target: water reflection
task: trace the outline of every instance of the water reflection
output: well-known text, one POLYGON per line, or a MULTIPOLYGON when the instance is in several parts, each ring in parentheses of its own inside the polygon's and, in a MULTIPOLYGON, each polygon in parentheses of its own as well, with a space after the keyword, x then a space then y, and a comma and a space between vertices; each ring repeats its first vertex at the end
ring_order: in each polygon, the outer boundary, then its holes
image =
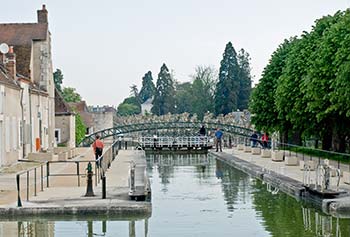
POLYGON ((309 204, 300 202, 269 185, 252 178, 243 172, 233 168, 225 163, 204 155, 169 155, 147 155, 147 168, 151 178, 153 211, 152 217, 114 219, 110 217, 99 219, 95 217, 69 221, 52 217, 37 220, 0 222, 0 236, 21 236, 25 237, 34 236, 67 236, 131 236, 135 237, 150 236, 237 236, 331 236, 350 236, 350 221, 346 219, 339 219, 326 215, 309 204))
POLYGON ((55 222, 42 220, 38 221, 32 221, 4 222, 0 223, 0 236, 9 237, 15 236, 22 237, 40 237, 69 236, 86 236, 90 237, 97 236, 114 236, 116 235, 133 237, 140 236, 148 237, 148 219, 143 220, 117 221, 119 222, 105 220, 101 221, 92 221, 94 220, 74 222, 76 221, 64 222, 55 222), (122 227, 119 232, 117 226, 122 227))

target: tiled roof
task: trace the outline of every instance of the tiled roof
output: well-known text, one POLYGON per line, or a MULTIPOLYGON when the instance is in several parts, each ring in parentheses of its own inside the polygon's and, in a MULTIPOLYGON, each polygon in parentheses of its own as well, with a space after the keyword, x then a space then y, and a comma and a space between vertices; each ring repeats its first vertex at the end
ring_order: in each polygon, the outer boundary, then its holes
POLYGON ((8 85, 15 88, 20 89, 20 87, 16 81, 10 76, 9 75, 3 64, 0 64, 0 83, 3 84, 8 85))
POLYGON ((15 46, 22 46, 26 45, 31 46, 33 40, 47 40, 48 24, 38 23, 11 23, 9 24, 0 24, 0 42, 3 43, 7 43, 8 45, 15 46))
POLYGON ((87 106, 85 101, 82 101, 78 102, 69 102, 68 105, 76 110, 77 113, 79 113, 84 122, 84 124, 88 127, 93 127, 94 123, 94 121, 91 113, 88 112, 87 106))
POLYGON ((12 24, 0 24, 0 43, 5 43, 10 46, 14 46, 14 51, 16 54, 16 64, 17 72, 27 77, 30 77, 30 65, 31 53, 32 41, 39 40, 46 40, 48 32, 48 24, 38 23, 16 23, 12 24))
POLYGON ((73 112, 69 105, 65 102, 62 96, 59 91, 55 87, 55 113, 58 114, 73 114, 73 112))

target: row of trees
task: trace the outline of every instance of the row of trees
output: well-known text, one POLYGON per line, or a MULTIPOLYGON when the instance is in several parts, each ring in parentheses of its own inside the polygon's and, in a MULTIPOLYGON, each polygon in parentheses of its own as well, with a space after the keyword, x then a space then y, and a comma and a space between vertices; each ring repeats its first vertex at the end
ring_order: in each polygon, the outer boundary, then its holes
POLYGON ((251 72, 249 54, 242 48, 237 55, 231 41, 226 46, 221 63, 219 75, 213 67, 207 66, 196 66, 194 74, 190 76, 191 82, 180 83, 175 80, 174 76, 169 70, 165 63, 163 64, 158 75, 156 85, 154 85, 151 71, 146 73, 142 80, 142 87, 139 93, 136 85, 131 86, 131 96, 123 101, 118 107, 118 111, 119 115, 124 115, 137 114, 141 112, 141 104, 153 97, 153 106, 151 112, 157 115, 161 115, 169 113, 180 113, 187 112, 191 114, 196 114, 201 120, 206 112, 212 112, 216 114, 226 114, 233 111, 247 109, 249 98, 251 91, 251 72))
POLYGON ((349 55, 350 49, 350 10, 339 12, 332 16, 326 16, 316 21, 310 32, 305 32, 299 37, 294 37, 284 41, 273 54, 268 64, 263 71, 262 78, 252 94, 250 109, 254 115, 252 119, 257 128, 266 131, 281 131, 283 141, 291 141, 300 145, 303 138, 313 138, 322 142, 322 149, 344 152, 349 138, 350 125, 350 59, 349 55))

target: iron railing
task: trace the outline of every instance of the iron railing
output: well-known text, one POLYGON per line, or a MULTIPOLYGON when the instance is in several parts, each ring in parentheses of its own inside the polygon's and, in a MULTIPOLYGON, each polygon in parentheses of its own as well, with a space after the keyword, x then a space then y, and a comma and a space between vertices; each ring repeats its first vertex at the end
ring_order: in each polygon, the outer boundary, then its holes
POLYGON ((20 207, 22 206, 22 198, 24 194, 26 199, 28 202, 31 196, 37 196, 38 191, 44 191, 44 187, 49 188, 50 186, 50 177, 77 177, 77 186, 80 186, 82 176, 86 176, 86 172, 85 172, 87 164, 90 163, 93 165, 95 180, 95 187, 101 180, 105 179, 105 174, 117 154, 117 141, 116 141, 102 153, 104 154, 96 160, 88 160, 74 161, 70 160, 60 161, 48 161, 41 163, 38 166, 19 173, 16 176, 17 194, 17 206, 20 207), (63 169, 62 165, 64 165, 64 168, 69 170, 70 168, 66 166, 73 165, 75 172, 63 173, 56 170, 63 169))
POLYGON ((117 126, 112 128, 101 130, 87 136, 83 139, 79 145, 84 147, 89 146, 95 141, 97 134, 102 138, 113 137, 120 135, 136 132, 145 131, 154 131, 168 129, 189 129, 198 130, 203 124, 207 130, 214 130, 219 127, 223 132, 240 135, 248 137, 254 132, 251 129, 237 126, 233 124, 228 124, 209 122, 193 122, 171 121, 168 122, 141 123, 130 124, 117 126))

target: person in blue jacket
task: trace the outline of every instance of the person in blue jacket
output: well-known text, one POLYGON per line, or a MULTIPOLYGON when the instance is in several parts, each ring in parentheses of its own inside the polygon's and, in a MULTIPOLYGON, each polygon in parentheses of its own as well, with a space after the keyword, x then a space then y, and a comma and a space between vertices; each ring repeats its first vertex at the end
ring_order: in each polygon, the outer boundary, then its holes
POLYGON ((222 152, 222 142, 223 132, 219 129, 221 128, 217 128, 216 133, 215 131, 215 136, 216 140, 215 141, 216 147, 216 151, 217 153, 220 149, 220 152, 222 152))

